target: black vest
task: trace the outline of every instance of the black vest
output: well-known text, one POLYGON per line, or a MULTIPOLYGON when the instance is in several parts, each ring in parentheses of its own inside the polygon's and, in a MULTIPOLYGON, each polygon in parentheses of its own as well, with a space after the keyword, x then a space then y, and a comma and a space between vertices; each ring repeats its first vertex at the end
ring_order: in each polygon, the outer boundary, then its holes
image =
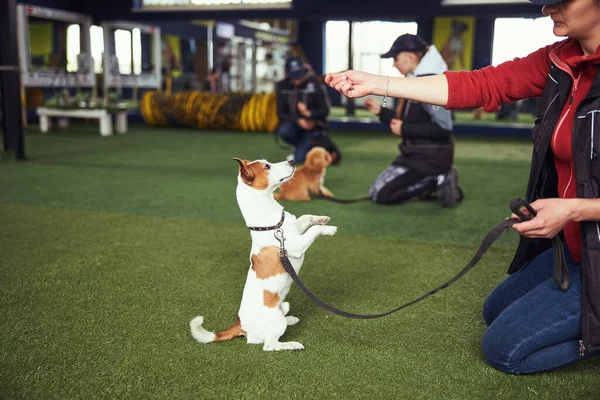
MULTIPOLYGON (((532 162, 526 196, 527 200, 532 202, 538 199, 558 197, 557 188, 557 174, 554 163, 554 157, 550 147, 551 139, 563 107, 570 98, 572 79, 568 74, 552 64, 544 91, 541 98, 539 113, 532 131, 533 145, 532 162)), ((578 197, 590 199, 600 198, 600 73, 597 73, 590 91, 577 109, 572 136, 572 148, 578 197)), ((600 222, 580 222, 582 241, 583 317, 582 336, 586 352, 600 351, 600 222)), ((522 237, 508 272, 512 274, 545 250, 551 247, 551 241, 547 239, 531 239, 522 237)))

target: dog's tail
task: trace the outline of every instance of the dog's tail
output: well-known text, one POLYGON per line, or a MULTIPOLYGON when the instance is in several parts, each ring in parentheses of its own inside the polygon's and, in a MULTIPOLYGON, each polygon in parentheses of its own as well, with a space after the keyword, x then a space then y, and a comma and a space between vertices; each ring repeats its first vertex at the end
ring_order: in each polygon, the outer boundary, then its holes
POLYGON ((242 329, 239 317, 237 319, 235 324, 229 328, 225 330, 213 333, 205 330, 202 326, 203 322, 203 316, 198 316, 190 321, 190 327, 192 336, 199 342, 204 344, 217 341, 230 340, 238 336, 245 336, 246 332, 242 329))

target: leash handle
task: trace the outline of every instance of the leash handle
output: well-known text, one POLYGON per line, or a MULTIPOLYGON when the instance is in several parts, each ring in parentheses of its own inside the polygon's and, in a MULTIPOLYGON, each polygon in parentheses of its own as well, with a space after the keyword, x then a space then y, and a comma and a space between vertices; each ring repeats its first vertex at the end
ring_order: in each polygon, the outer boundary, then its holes
MULTIPOLYGON (((552 240, 553 254, 553 279, 555 283, 561 290, 565 291, 569 289, 570 285, 570 274, 566 265, 564 251, 558 235, 550 239, 552 240)), ((515 198, 510 203, 511 210, 520 218, 521 222, 532 220, 537 214, 536 210, 532 207, 530 203, 520 198, 515 198), (527 210, 527 214, 523 213, 523 208, 527 210)))
MULTIPOLYGON (((565 253, 559 238, 558 235, 552 238, 552 246, 554 257, 553 261, 554 265, 552 273, 552 278, 561 291, 567 291, 571 285, 571 276, 565 260, 565 253)), ((537 215, 537 211, 525 200, 517 198, 510 201, 510 209, 522 220, 519 222, 530 221, 537 215), (523 208, 527 209, 527 214, 523 213, 523 208)))
POLYGON ((529 202, 520 198, 516 198, 510 201, 510 210, 520 218, 521 222, 528 221, 532 219, 537 215, 537 211, 533 208, 529 202), (528 214, 523 213, 522 208, 525 208, 528 212, 528 214))

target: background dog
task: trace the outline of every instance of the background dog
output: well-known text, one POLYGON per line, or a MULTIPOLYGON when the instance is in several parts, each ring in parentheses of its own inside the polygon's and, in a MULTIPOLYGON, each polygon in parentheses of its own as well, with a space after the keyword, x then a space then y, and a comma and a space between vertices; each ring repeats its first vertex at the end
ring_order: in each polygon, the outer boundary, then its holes
POLYGON ((318 195, 322 195, 333 198, 333 194, 323 185, 326 168, 331 164, 332 158, 329 152, 321 147, 314 147, 307 153, 305 164, 299 167, 291 180, 282 184, 279 193, 274 194, 276 200, 308 201, 311 199, 310 194, 318 195))
POLYGON ((285 271, 278 257, 279 242, 274 235, 275 229, 271 229, 280 223, 285 237, 285 246, 288 257, 295 271, 299 273, 304 260, 305 253, 317 237, 321 235, 333 236, 336 232, 338 227, 324 225, 331 219, 325 216, 304 215, 298 218, 288 212, 284 212, 283 207, 275 201, 273 194, 274 190, 291 179, 295 171, 295 161, 286 161, 272 164, 265 160, 250 161, 233 158, 240 164, 236 194, 238 204, 247 226, 269 228, 261 231, 251 230, 252 245, 250 255, 251 263, 243 293, 237 320, 229 329, 214 333, 206 331, 202 326, 203 316, 195 317, 190 323, 191 335, 201 343, 228 340, 238 336, 245 336, 249 344, 263 344, 264 351, 291 350, 302 350, 304 346, 297 342, 279 342, 280 338, 284 333, 288 325, 296 324, 300 319, 287 315, 290 307, 284 300, 293 281, 285 271))

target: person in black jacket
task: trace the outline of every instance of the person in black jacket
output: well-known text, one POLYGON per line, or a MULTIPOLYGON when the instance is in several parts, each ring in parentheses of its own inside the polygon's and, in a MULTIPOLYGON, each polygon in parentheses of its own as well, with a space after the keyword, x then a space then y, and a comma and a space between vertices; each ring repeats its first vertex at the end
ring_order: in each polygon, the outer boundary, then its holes
MULTIPOLYGON (((400 99, 395 111, 389 108, 383 107, 372 97, 365 100, 365 107, 380 118, 381 122, 388 124, 395 135, 403 137, 398 149, 401 153, 377 178, 369 190, 369 195, 374 202, 381 204, 397 204, 413 197, 435 191, 438 199, 443 206, 453 206, 462 197, 458 184, 457 169, 452 168, 454 149, 452 130, 453 125, 450 111, 446 110, 442 107, 409 100, 400 99)), ((404 34, 396 39, 390 50, 380 57, 394 59, 394 65, 404 76, 418 76, 442 73, 448 68, 435 46, 428 46, 418 35, 404 34)))
POLYGON ((277 95, 277 111, 280 122, 278 133, 284 141, 295 147, 293 157, 295 162, 300 163, 304 162, 306 155, 312 146, 315 140, 323 135, 326 127, 326 119, 329 113, 329 100, 323 84, 304 63, 300 57, 291 57, 286 60, 285 68, 286 74, 285 79, 277 83, 276 89, 277 95))

